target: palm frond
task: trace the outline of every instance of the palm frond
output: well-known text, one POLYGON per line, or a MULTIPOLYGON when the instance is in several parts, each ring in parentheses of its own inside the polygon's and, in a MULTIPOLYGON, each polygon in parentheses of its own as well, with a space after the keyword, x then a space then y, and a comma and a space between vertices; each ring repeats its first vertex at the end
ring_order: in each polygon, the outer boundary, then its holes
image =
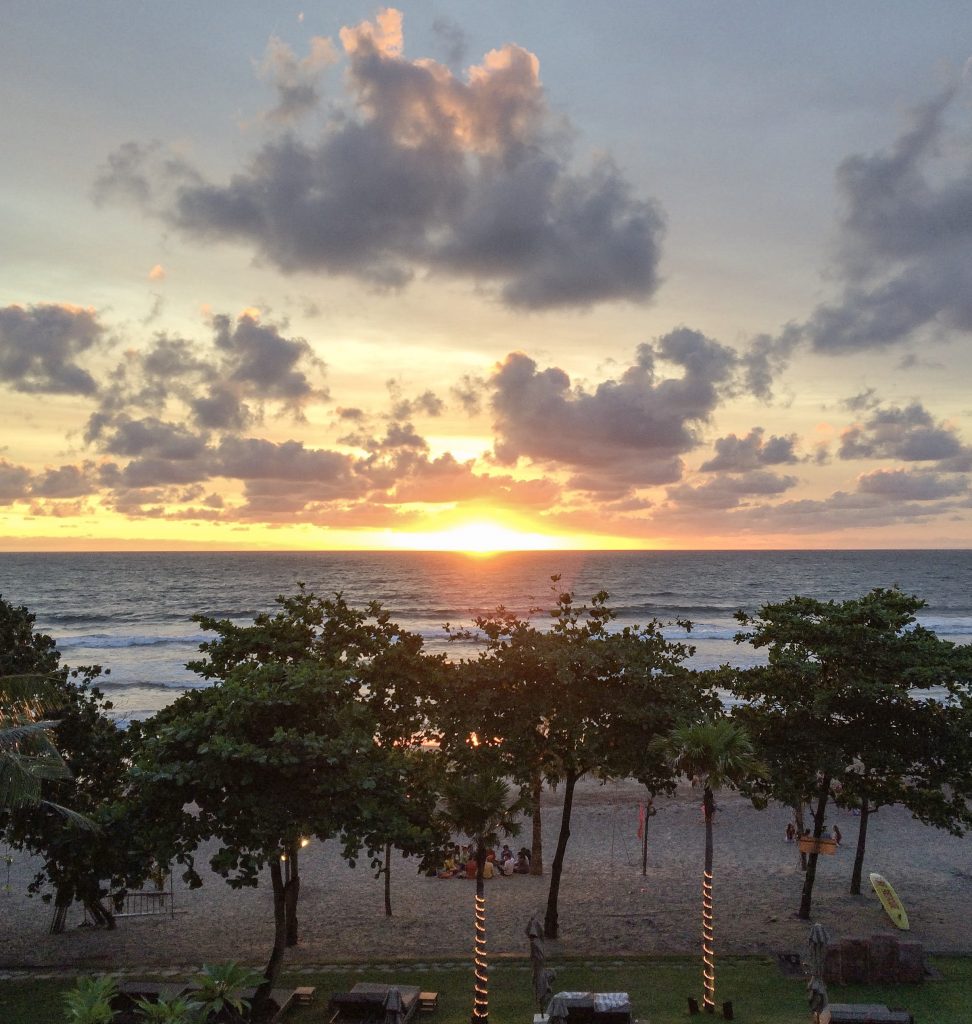
POLYGON ((7 721, 0 720, 4 724, 0 731, 0 751, 15 749, 25 739, 29 737, 38 737, 43 739, 46 733, 58 725, 56 721, 45 720, 41 721, 19 721, 15 720, 7 721))

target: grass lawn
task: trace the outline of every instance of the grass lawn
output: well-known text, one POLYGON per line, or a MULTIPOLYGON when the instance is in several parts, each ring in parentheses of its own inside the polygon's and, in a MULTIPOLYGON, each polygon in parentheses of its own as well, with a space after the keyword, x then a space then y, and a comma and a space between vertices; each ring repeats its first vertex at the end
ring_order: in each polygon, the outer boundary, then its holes
MULTIPOLYGON (((696 960, 682 959, 633 959, 618 967, 613 959, 551 962, 557 973, 555 990, 629 991, 636 1017, 652 1024, 684 1024, 688 1019, 687 996, 700 997, 700 973, 696 960)), ((281 983, 317 987, 317 1003, 296 1010, 286 1019, 293 1024, 322 1024, 326 1019, 326 1006, 330 993, 350 989, 356 981, 401 981, 439 992, 439 1009, 435 1015, 416 1018, 419 1024, 469 1024, 471 1003, 471 970, 439 967, 417 971, 406 962, 392 972, 353 969, 286 976, 281 983)), ((781 975, 774 962, 764 958, 725 958, 717 964, 717 1001, 732 1000, 736 1020, 750 1024, 807 1024, 808 1014, 804 983, 781 975)), ((829 992, 834 1002, 878 1002, 910 1010, 919 1024, 950 1024, 967 1019, 972 998, 972 958, 932 958, 943 979, 918 986, 833 986, 829 992)), ((62 995, 72 985, 68 981, 0 981, 0 1020, 5 1024, 62 1024, 62 995)), ((490 985, 490 1015, 495 1024, 530 1024, 534 1012, 529 965, 522 962, 501 962, 492 967, 490 985)))

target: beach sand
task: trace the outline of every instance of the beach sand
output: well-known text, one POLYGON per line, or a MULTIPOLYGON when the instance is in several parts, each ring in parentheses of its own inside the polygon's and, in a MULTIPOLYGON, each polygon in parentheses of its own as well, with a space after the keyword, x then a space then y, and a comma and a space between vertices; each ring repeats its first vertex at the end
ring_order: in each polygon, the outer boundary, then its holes
MULTIPOLYGON (((637 825, 644 789, 630 780, 602 785, 587 778, 578 787, 560 897, 560 938, 547 944, 549 956, 696 953, 698 944, 704 834, 699 793, 684 785, 675 797, 656 799, 658 814, 649 820, 648 871, 643 878, 637 825)), ((37 967, 108 968, 191 965, 233 960, 262 966, 272 943, 272 902, 268 884, 238 891, 207 871, 203 888, 191 891, 176 882, 177 917, 122 919, 113 933, 80 926, 81 910, 73 908, 64 935, 48 936, 51 906, 25 894, 32 863, 16 851, 10 873, 11 893, 0 896, 0 968, 37 967)), ((288 964, 412 958, 422 960, 467 956, 471 948, 474 882, 430 879, 417 873, 415 862, 396 857, 392 869, 393 918, 384 915, 382 882, 374 877, 365 860, 352 870, 341 859, 337 842, 313 843, 301 854, 300 945, 287 951, 288 964)), ((972 839, 959 839, 914 821, 904 808, 885 808, 871 818, 862 896, 847 894, 860 819, 837 809, 828 816, 843 832, 843 845, 834 857, 819 857, 811 920, 823 923, 833 939, 895 931, 867 881, 868 871, 879 871, 896 887, 913 925, 907 936, 935 953, 972 951, 972 839)), ((805 952, 809 924, 796 918, 802 884, 797 848, 783 839, 789 812, 778 805, 759 812, 738 794, 721 792, 714 832, 715 933, 717 954, 805 952)), ((527 955, 526 925, 533 912, 543 913, 560 818, 560 793, 546 793, 543 808, 544 853, 547 871, 543 877, 517 876, 487 881, 489 953, 527 955)), ((530 820, 512 846, 529 845, 530 820)))

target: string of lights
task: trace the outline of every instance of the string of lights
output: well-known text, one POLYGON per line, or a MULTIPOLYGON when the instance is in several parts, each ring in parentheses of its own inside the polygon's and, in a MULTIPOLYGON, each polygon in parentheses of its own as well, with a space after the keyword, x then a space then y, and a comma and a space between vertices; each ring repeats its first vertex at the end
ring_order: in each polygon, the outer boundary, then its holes
POLYGON ((486 904, 485 897, 477 893, 475 899, 474 972, 475 976, 473 1018, 477 1020, 488 1020, 488 964, 486 958, 486 904))
POLYGON ((703 878, 702 901, 702 944, 704 968, 703 975, 704 992, 703 997, 703 1005, 706 1012, 712 1013, 715 1009, 715 963, 713 917, 713 903, 712 872, 704 871, 703 878))

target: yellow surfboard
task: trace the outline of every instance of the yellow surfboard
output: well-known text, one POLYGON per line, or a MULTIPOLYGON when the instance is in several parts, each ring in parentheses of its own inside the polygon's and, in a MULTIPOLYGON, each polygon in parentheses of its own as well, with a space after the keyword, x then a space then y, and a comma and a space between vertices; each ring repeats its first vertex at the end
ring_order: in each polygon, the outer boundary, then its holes
POLYGON ((900 929, 908 931, 910 927, 907 914, 901 901, 890 883, 879 873, 873 872, 868 877, 882 905, 894 924, 900 929))

